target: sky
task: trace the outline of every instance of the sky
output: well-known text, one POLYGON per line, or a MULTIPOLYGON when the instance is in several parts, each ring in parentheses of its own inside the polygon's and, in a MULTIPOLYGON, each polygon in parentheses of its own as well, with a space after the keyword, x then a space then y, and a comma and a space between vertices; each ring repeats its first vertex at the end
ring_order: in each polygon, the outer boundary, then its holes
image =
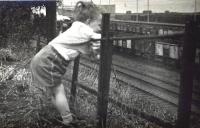
MULTIPOLYGON (((167 10, 171 12, 195 12, 195 0, 149 0, 149 9, 153 11, 154 12, 164 12, 167 10)), ((124 13, 127 11, 137 12, 137 0, 91 0, 96 4, 103 4, 101 5, 110 4, 115 4, 116 6, 116 12, 119 13, 124 13)), ((147 10, 148 0, 138 0, 138 12, 142 12, 143 10, 147 10)), ((78 0, 63 0, 64 5, 74 5, 78 0)), ((196 11, 199 12, 200 12, 200 0, 196 0, 196 11)), ((90 0, 81 0, 84 1, 92 1, 90 0)))

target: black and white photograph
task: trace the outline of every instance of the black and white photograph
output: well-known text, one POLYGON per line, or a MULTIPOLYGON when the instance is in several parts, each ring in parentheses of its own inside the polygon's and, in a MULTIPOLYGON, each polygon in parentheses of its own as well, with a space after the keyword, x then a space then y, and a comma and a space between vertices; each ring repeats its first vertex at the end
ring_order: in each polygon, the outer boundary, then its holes
POLYGON ((0 128, 200 128, 200 0, 0 0, 0 128))

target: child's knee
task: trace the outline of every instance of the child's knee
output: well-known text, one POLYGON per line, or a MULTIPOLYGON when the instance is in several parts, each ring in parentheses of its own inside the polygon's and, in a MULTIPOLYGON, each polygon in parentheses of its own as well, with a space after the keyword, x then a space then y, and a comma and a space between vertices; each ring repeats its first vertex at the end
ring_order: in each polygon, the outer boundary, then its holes
POLYGON ((65 94, 65 90, 63 84, 60 84, 60 85, 50 88, 50 90, 53 96, 54 96, 60 93, 65 94))
POLYGON ((38 56, 34 56, 32 60, 31 61, 30 66, 31 70, 35 70, 39 62, 39 57, 38 56))

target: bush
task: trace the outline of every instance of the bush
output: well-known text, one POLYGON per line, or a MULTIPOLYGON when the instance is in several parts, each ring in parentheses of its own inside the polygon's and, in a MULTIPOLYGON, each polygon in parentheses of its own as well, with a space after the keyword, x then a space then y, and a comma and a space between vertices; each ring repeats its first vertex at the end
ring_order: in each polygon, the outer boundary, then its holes
POLYGON ((33 20, 34 20, 33 15, 31 8, 34 6, 42 6, 45 4, 37 2, 39 3, 37 4, 33 2, 13 2, 3 1, 5 2, 0 2, 0 29, 0 47, 4 47, 5 48, 9 46, 13 46, 20 48, 25 45, 30 45, 29 42, 34 32, 35 28, 33 20))

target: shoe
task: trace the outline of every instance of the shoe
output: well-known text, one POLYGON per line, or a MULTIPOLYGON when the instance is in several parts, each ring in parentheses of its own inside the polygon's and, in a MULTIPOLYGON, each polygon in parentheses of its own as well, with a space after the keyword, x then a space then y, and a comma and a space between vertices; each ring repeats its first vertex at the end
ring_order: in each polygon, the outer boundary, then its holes
POLYGON ((72 114, 70 112, 70 114, 63 116, 61 116, 63 121, 62 123, 66 125, 69 125, 73 120, 72 114))

